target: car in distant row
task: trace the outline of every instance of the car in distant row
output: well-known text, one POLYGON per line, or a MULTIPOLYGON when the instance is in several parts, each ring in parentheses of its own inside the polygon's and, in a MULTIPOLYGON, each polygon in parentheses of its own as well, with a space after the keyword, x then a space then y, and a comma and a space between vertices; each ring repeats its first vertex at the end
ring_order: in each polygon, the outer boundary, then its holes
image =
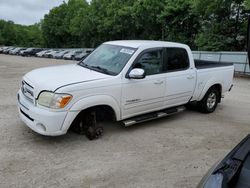
POLYGON ((12 50, 9 51, 9 54, 12 55, 18 55, 21 51, 27 49, 25 48, 20 47, 16 48, 12 50))
POLYGON ((29 56, 33 56, 40 51, 44 49, 40 48, 32 48, 16 47, 1 47, 0 49, 0 53, 14 55, 29 56))
POLYGON ((91 53, 94 50, 92 49, 47 49, 42 51, 41 51, 35 54, 37 55, 34 56, 40 57, 51 58, 58 59, 73 60, 77 60, 77 61, 81 60, 91 53))
POLYGON ((29 56, 33 56, 47 58, 61 59, 70 60, 77 60, 77 61, 81 60, 90 54, 90 53, 94 50, 90 48, 82 49, 56 49, 36 48, 31 48, 19 47, 7 46, 3 46, 5 47, 0 47, 0 53, 12 55, 29 56))
POLYGON ((33 56, 37 53, 43 50, 44 49, 38 48, 27 48, 27 49, 20 51, 20 55, 23 56, 33 56))
POLYGON ((63 59, 63 56, 68 53, 69 53, 69 50, 62 50, 58 52, 53 55, 53 58, 58 59, 63 59))

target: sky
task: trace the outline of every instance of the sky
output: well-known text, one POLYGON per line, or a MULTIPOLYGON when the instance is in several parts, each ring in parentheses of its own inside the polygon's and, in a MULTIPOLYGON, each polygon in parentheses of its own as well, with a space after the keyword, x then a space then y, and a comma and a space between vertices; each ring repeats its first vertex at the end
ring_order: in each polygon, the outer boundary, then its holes
POLYGON ((61 4, 64 0, 0 0, 0 19, 9 20, 13 21, 18 24, 27 25, 31 25, 40 21, 44 16, 44 15, 48 13, 50 9, 61 4))

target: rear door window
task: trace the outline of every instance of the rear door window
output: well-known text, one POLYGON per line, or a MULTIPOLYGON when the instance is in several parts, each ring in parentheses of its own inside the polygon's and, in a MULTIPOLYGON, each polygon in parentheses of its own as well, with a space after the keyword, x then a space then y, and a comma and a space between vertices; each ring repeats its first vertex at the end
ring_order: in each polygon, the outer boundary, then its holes
POLYGON ((184 48, 166 48, 166 59, 164 63, 164 67, 165 71, 169 72, 174 71, 178 71, 185 70, 189 68, 189 58, 187 52, 184 48))

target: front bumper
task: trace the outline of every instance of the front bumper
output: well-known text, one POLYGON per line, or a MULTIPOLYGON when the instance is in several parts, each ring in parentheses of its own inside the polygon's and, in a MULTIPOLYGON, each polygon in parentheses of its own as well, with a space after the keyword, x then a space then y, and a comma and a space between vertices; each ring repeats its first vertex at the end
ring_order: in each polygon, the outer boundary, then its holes
POLYGON ((18 107, 19 115, 22 121, 30 128, 34 131, 42 135, 51 136, 56 136, 66 134, 67 130, 68 129, 63 128, 63 124, 68 112, 66 111, 52 111, 49 109, 43 109, 36 106, 31 102, 27 100, 21 91, 22 90, 19 90, 17 96, 18 94, 18 107))

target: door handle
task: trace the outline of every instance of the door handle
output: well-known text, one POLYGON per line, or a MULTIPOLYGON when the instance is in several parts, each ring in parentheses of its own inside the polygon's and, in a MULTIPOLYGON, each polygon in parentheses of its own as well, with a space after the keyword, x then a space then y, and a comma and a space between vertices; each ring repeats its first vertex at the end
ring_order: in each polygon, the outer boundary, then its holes
POLYGON ((153 83, 159 85, 164 83, 163 82, 162 80, 158 80, 153 83))
POLYGON ((189 79, 193 79, 195 77, 192 75, 190 75, 186 78, 189 79))

